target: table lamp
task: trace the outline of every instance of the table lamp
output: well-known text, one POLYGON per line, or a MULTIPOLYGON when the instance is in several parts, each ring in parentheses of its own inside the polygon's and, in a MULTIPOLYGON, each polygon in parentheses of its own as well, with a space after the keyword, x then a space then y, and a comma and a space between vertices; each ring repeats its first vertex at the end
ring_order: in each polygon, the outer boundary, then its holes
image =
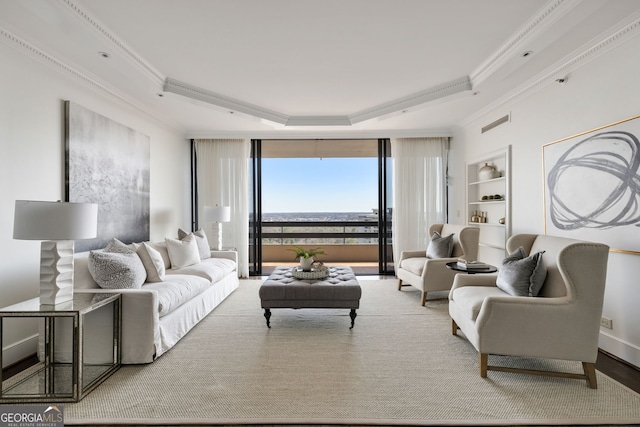
POLYGON ((213 223, 217 223, 217 244, 217 250, 222 250, 222 222, 230 222, 231 217, 230 214, 230 206, 204 206, 204 217, 205 221, 213 223))
POLYGON ((73 300, 74 246, 74 240, 92 238, 97 237, 97 220, 98 204, 16 200, 15 206, 13 238, 21 240, 42 240, 41 247, 40 280, 40 303, 53 305, 73 300))

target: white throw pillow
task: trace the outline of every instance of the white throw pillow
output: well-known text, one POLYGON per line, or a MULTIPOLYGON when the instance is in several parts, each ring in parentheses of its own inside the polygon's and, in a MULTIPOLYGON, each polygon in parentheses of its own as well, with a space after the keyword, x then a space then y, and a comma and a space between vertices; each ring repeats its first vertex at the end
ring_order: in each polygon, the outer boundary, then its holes
POLYGON ((202 229, 196 231, 191 233, 188 233, 182 229, 178 229, 178 239, 182 240, 186 237, 191 234, 195 236, 201 261, 211 257, 211 251, 206 234, 202 229))
POLYGON ((89 255, 89 260, 88 265, 90 273, 96 282, 101 288, 110 289, 125 289, 130 288, 134 289, 139 288, 146 281, 147 274, 143 264, 138 255, 134 252, 125 253, 109 252, 95 252, 91 251, 89 255))
POLYGON ((136 252, 140 258, 144 266, 147 273, 147 282, 161 282, 164 280, 165 272, 165 264, 161 254, 147 243, 138 244, 136 252))
POLYGON ((172 269, 177 269, 200 263, 200 256, 195 236, 191 234, 182 239, 183 240, 169 238, 165 238, 171 263, 172 269))

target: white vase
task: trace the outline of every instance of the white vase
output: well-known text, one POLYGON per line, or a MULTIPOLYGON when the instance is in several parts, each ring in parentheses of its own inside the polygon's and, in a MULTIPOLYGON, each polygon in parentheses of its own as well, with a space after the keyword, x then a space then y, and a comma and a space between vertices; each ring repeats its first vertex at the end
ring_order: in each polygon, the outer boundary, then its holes
POLYGON ((300 263, 300 267, 301 267, 303 271, 310 271, 311 269, 311 267, 314 261, 313 257, 306 258, 302 257, 299 258, 300 263))

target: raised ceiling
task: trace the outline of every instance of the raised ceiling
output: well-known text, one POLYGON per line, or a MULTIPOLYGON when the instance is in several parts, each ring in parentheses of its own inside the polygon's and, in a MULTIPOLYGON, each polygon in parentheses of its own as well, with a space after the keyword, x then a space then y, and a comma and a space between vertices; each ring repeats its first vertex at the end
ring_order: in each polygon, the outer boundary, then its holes
POLYGON ((570 75, 572 71, 637 32, 640 25, 640 3, 636 0, 275 0, 0 0, 0 40, 103 92, 119 98, 189 137, 229 135, 265 137, 340 135, 375 136, 422 134, 445 134, 489 108, 505 108, 513 97, 570 75))

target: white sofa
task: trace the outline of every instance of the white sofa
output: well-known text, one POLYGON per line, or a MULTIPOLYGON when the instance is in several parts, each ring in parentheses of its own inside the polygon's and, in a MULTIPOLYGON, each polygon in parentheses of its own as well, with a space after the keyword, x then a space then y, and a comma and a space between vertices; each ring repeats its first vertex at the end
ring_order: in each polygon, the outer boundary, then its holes
MULTIPOLYGON (((101 289, 94 280, 89 271, 89 252, 77 253, 74 257, 74 293, 97 292, 120 292, 122 296, 122 326, 121 359, 123 364, 133 364, 150 363, 170 349, 198 323, 239 286, 237 270, 237 253, 230 251, 211 251, 212 257, 201 261, 197 264, 179 269, 172 269, 168 264, 163 282, 145 282, 140 289, 101 289)), ((98 343, 85 344, 85 362, 98 363, 105 353, 98 343)), ((106 312, 85 324, 99 335, 109 334, 105 321, 110 314, 106 312)), ((67 354, 56 354, 57 360, 67 358, 67 354)), ((164 243, 157 243, 152 245, 161 251, 164 243)), ((163 256, 167 265, 168 258, 163 256)))

